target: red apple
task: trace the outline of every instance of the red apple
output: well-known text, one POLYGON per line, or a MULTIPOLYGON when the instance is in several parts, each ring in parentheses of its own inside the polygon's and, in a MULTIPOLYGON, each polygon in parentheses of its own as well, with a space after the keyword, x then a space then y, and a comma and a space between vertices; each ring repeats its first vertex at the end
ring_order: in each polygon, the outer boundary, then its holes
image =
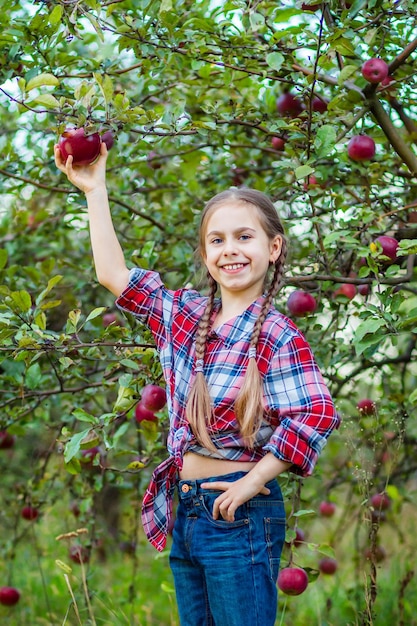
POLYGON ((274 150, 279 151, 283 151, 285 147, 285 140, 280 137, 279 137, 273 136, 275 137, 272 137, 271 143, 274 150))
POLYGON ((325 574, 331 575, 335 573, 337 569, 338 565, 337 560, 329 557, 323 557, 319 562, 318 566, 320 571, 325 574))
POLYGON ((382 249, 382 254, 388 258, 390 262, 395 262, 397 259, 397 253, 399 242, 393 237, 381 235, 374 240, 379 243, 382 249))
POLYGON ((378 563, 382 561, 386 558, 386 551, 382 546, 378 545, 377 545, 373 548, 375 549, 369 548, 367 548, 365 552, 365 558, 368 560, 373 560, 378 563))
POLYGON ((335 514, 337 506, 332 502, 328 501, 322 501, 319 506, 319 510, 320 514, 324 517, 331 517, 335 514))
POLYGON ((233 185, 238 187, 239 186, 243 185, 248 175, 248 171, 244 168, 239 167, 235 167, 231 169, 231 171, 232 181, 233 185))
POLYGON ((289 92, 281 94, 277 100, 276 105, 278 113, 283 116, 293 117, 297 117, 303 110, 303 103, 295 96, 289 92))
POLYGON ((309 175, 303 184, 303 188, 306 192, 310 189, 319 187, 324 188, 326 187, 324 185, 320 185, 315 175, 309 175))
POLYGON ((352 160, 357 161, 363 161, 372 159, 374 157, 376 150, 375 142, 372 138, 366 135, 354 135, 350 140, 348 144, 348 155, 352 160))
POLYGON ((108 313, 103 314, 102 319, 103 326, 106 327, 113 323, 118 323, 118 319, 115 313, 110 312, 106 312, 108 313))
POLYGON ((371 291, 371 287, 370 284, 364 283, 366 284, 361 284, 357 286, 357 290, 360 295, 364 296, 364 297, 369 295, 371 291))
POLYGON ((101 454, 101 450, 99 446, 93 446, 93 447, 85 449, 81 451, 81 455, 82 459, 81 459, 83 463, 92 465, 94 460, 96 456, 101 454))
POLYGON ((135 410, 135 418, 137 423, 141 423, 143 421, 150 421, 155 422, 157 421, 157 417, 154 412, 148 409, 140 402, 136 405, 135 410))
POLYGON ((383 59, 379 58, 371 58, 363 64, 361 69, 363 77, 369 82, 373 84, 379 83, 388 77, 389 70, 389 66, 383 59))
POLYGON ((106 130, 101 136, 101 141, 106 144, 108 150, 109 150, 113 147, 114 143, 114 134, 112 130, 106 130))
POLYGON ((359 412, 365 415, 371 415, 375 414, 375 412, 376 406, 374 401, 370 399, 366 398, 361 400, 356 405, 359 412))
POLYGON ((312 100, 312 110, 315 112, 323 113, 327 111, 328 101, 327 99, 322 97, 314 96, 312 100))
POLYGON ((141 396, 141 402, 145 408, 151 411, 158 411, 162 409, 165 405, 167 401, 166 393, 165 389, 157 385, 152 384, 148 384, 143 388, 141 396))
POLYGON ((20 592, 14 587, 5 586, 0 588, 0 604, 7 606, 11 606, 16 605, 20 598, 20 592))
POLYGON ((32 521, 38 518, 39 512, 37 508, 30 505, 27 505, 22 508, 21 513, 22 518, 26 519, 24 520, 32 521))
POLYGON ((317 303, 313 295, 307 292, 298 290, 292 292, 288 298, 287 303, 287 308, 289 312, 293 316, 304 316, 315 311, 317 307, 317 303))
POLYGON ((6 431, 0 431, 0 449, 9 449, 13 447, 15 442, 15 437, 6 431))
POLYGON ((90 558, 90 551, 84 546, 77 544, 73 544, 69 549, 69 558, 75 563, 81 564, 88 563, 90 558))
POLYGON ((304 544, 305 542, 305 533, 300 528, 296 528, 295 531, 295 537, 292 541, 288 542, 286 542, 288 546, 292 544, 297 547, 304 544))
POLYGON ((74 164, 83 165, 87 165, 93 163, 100 154, 101 140, 99 133, 86 134, 85 129, 82 127, 77 129, 69 129, 65 130, 58 143, 63 161, 66 162, 69 155, 72 155, 74 164))
POLYGON ((343 283, 334 291, 333 296, 335 297, 339 296, 343 296, 349 299, 350 300, 352 300, 356 294, 357 290, 355 285, 351 283, 343 283))
POLYGON ((69 506, 69 509, 72 514, 77 518, 80 516, 81 512, 79 505, 76 501, 72 501, 69 506))
POLYGON ((147 156, 147 162, 150 168, 157 170, 161 168, 162 164, 160 160, 158 160, 159 156, 156 151, 150 151, 147 156))
POLYGON ((384 511, 391 507, 391 500, 385 492, 375 494, 371 497, 370 502, 371 506, 376 510, 380 511, 384 511))
POLYGON ((288 567, 280 570, 277 581, 279 589, 285 594, 293 596, 299 595, 304 592, 308 585, 308 577, 306 572, 304 569, 297 567, 288 567))

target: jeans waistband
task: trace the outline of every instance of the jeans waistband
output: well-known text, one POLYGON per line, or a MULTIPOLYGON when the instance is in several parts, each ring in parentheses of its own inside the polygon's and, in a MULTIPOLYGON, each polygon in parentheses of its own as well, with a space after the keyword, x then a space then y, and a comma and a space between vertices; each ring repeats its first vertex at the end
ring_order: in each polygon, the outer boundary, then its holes
POLYGON ((248 473, 245 471, 239 471, 223 475, 215 476, 202 479, 190 480, 178 480, 177 485, 178 493, 180 500, 190 496, 195 496, 198 494, 210 492, 213 493, 213 490, 205 489, 200 486, 204 483, 215 482, 220 481, 233 482, 241 478, 248 473))

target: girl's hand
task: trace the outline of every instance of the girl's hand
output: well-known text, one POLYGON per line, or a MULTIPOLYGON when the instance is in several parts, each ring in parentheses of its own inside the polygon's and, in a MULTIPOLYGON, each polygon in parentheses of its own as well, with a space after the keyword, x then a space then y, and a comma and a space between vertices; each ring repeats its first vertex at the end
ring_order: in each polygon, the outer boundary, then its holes
POLYGON ((69 155, 66 162, 63 161, 60 150, 57 144, 54 147, 54 151, 55 163, 58 169, 62 171, 67 176, 68 180, 84 193, 87 194, 101 187, 105 187, 106 162, 108 153, 106 144, 102 141, 99 158, 92 165, 81 165, 73 164, 73 157, 69 155))
POLYGON ((202 483, 201 487, 205 489, 221 490, 223 492, 214 502, 212 515, 214 519, 218 519, 220 515, 226 521, 234 522, 234 515, 237 508, 258 494, 269 495, 270 490, 263 485, 260 485, 254 480, 255 476, 251 476, 251 471, 248 474, 234 482, 226 482, 222 481, 202 483))

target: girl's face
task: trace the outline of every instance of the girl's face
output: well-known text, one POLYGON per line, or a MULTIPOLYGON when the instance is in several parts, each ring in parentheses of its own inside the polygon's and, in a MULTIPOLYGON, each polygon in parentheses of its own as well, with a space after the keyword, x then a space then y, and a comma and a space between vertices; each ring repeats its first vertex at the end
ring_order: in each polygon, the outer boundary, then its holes
POLYGON ((205 231, 203 235, 203 259, 208 271, 219 286, 223 300, 229 296, 238 297, 249 304, 262 295, 264 287, 264 281, 269 265, 277 260, 281 251, 282 240, 279 234, 271 241, 263 228, 258 210, 254 205, 232 199, 214 208, 207 219, 205 231))

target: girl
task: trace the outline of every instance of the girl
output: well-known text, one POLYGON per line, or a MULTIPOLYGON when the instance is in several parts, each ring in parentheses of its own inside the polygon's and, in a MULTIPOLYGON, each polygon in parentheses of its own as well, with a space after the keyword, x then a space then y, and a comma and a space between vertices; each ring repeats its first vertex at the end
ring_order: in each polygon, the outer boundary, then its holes
POLYGON ((177 488, 179 500, 170 555, 181 626, 273 626, 276 617, 278 569, 285 535, 285 512, 277 477, 288 469, 302 476, 310 476, 318 456, 339 419, 308 344, 293 323, 274 308, 273 301, 281 283, 287 248, 282 226, 273 203, 260 191, 233 188, 214 197, 206 206, 201 216, 199 248, 209 282, 208 298, 192 290, 168 291, 157 273, 137 268, 128 270, 112 224, 105 183, 106 148, 103 143, 99 160, 91 166, 72 166, 72 156, 63 164, 58 147, 54 149, 57 167, 87 196, 92 247, 98 281, 117 297, 116 304, 148 325, 153 333, 166 380, 170 423, 168 458, 155 470, 143 500, 142 519, 147 537, 158 550, 164 549, 172 514, 172 499, 177 488), (269 285, 264 283, 271 270, 269 285))

